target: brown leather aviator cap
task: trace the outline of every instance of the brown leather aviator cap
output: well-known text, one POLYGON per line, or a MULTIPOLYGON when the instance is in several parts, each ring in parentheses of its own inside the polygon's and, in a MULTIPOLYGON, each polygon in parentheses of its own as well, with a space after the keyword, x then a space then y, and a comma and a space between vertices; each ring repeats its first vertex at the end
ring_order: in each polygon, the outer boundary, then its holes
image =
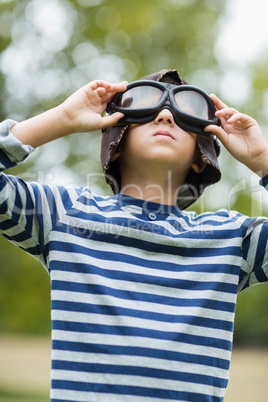
MULTIPOLYGON (((220 169, 217 157, 220 149, 217 140, 211 141, 197 134, 197 148, 200 153, 201 159, 206 166, 202 173, 196 173, 191 169, 187 176, 184 184, 180 190, 178 195, 177 204, 180 209, 185 209, 197 200, 202 194, 205 188, 219 181, 221 177, 220 169)), ((106 181, 110 186, 115 195, 120 192, 120 174, 117 161, 112 161, 121 140, 129 125, 123 126, 114 126, 104 129, 103 132, 101 147, 101 162, 106 181)), ((185 81, 176 70, 167 69, 144 77, 141 80, 149 80, 166 82, 176 85, 187 85, 185 81)))

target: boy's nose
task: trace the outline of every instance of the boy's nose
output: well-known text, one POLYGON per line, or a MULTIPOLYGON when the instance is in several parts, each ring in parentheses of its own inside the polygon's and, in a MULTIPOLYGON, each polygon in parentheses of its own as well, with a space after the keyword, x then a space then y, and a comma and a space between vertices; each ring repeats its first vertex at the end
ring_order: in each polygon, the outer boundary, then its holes
POLYGON ((162 123, 170 125, 172 128, 175 124, 173 116, 170 110, 168 109, 162 109, 159 113, 155 119, 155 124, 159 124, 162 123))

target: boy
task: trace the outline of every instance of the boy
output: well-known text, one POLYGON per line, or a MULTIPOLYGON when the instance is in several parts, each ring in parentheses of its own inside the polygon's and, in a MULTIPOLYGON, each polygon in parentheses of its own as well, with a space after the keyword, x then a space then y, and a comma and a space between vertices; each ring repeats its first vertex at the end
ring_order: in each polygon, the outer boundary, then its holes
MULTIPOLYGON (((0 184, 0 228, 3 235, 39 259, 50 274, 52 307, 52 370, 51 401, 136 401, 222 401, 227 384, 232 342, 234 315, 237 292, 255 283, 267 281, 266 245, 268 222, 267 218, 249 218, 235 212, 226 210, 198 215, 182 210, 197 199, 207 185, 214 183, 220 179, 216 142, 210 140, 213 133, 234 157, 262 177, 262 186, 268 185, 268 149, 257 123, 252 118, 224 105, 215 95, 211 95, 222 125, 208 124, 200 135, 192 133, 199 119, 191 118, 192 130, 183 129, 177 106, 173 102, 178 87, 186 84, 175 70, 165 70, 144 78, 161 83, 158 89, 166 96, 165 102, 148 122, 142 124, 118 125, 124 115, 118 112, 102 117, 108 103, 118 91, 126 91, 126 83, 114 85, 101 81, 95 81, 82 88, 56 108, 22 123, 7 121, 0 126, 0 162, 2 170, 10 167, 21 161, 36 147, 70 133, 104 129, 102 147, 102 165, 107 180, 116 194, 111 197, 96 196, 87 188, 52 186, 26 183, 19 179, 2 174, 0 184), (171 84, 167 95, 165 83, 171 84)), ((146 89, 136 84, 142 95, 140 99, 147 101, 146 89)), ((136 95, 125 104, 130 105, 136 95)))

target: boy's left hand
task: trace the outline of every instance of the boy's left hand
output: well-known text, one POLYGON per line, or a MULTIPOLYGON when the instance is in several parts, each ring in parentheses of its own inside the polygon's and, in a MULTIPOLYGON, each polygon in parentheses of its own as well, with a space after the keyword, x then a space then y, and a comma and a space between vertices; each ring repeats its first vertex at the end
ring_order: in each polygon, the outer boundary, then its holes
POLYGON ((257 122, 251 117, 225 105, 215 94, 210 95, 217 109, 216 116, 220 118, 221 122, 221 127, 214 125, 210 125, 205 128, 204 131, 212 132, 222 143, 232 156, 256 173, 261 177, 263 177, 268 174, 268 147, 257 122))

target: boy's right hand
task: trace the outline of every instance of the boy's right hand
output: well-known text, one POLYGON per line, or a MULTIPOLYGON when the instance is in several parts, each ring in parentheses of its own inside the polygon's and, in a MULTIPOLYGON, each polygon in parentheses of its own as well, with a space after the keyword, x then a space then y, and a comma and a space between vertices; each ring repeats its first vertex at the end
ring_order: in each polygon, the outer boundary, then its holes
POLYGON ((115 113, 110 116, 103 116, 108 102, 112 99, 116 92, 122 91, 126 90, 126 82, 115 84, 111 84, 104 81, 100 81, 96 80, 91 82, 80 89, 73 94, 58 106, 32 118, 19 123, 12 127, 11 132, 16 137, 24 144, 30 145, 33 147, 38 147, 49 142, 72 133, 94 131, 117 123, 119 119, 123 117, 123 113, 115 113))
POLYGON ((105 81, 99 80, 95 80, 81 88, 64 101, 58 108, 62 115, 64 125, 69 133, 93 131, 101 129, 116 124, 119 119, 123 117, 123 113, 116 113, 109 115, 103 116, 107 106, 107 104, 117 92, 126 90, 127 81, 117 84, 111 84, 105 81))

